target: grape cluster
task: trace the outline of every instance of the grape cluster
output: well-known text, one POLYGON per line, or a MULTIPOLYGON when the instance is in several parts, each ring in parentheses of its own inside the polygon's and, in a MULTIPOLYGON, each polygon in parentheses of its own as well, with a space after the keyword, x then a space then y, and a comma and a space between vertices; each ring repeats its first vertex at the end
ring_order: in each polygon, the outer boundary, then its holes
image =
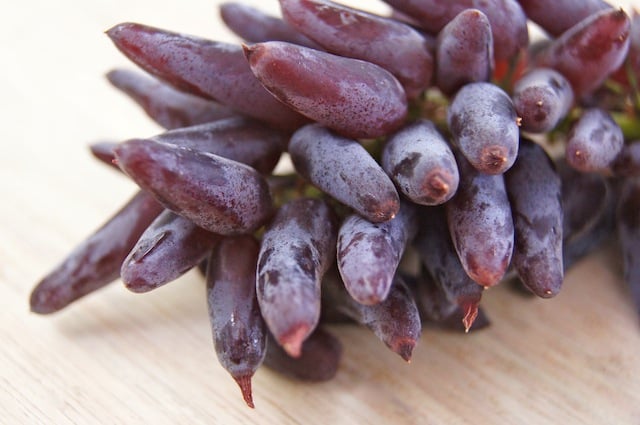
POLYGON ((330 379, 337 371, 342 344, 322 327, 322 323, 355 322, 366 326, 403 359, 409 360, 424 324, 468 331, 490 323, 479 306, 483 291, 507 279, 541 298, 553 297, 560 291, 565 270, 604 241, 614 238, 623 253, 625 278, 640 310, 640 148, 639 135, 640 15, 629 16, 601 0, 386 1, 394 13, 384 17, 323 0, 280 0, 282 19, 238 3, 224 3, 220 10, 224 22, 246 42, 240 44, 217 42, 134 23, 119 24, 106 32, 117 48, 148 74, 123 70, 108 72, 109 82, 135 100, 166 132, 152 137, 90 146, 96 157, 126 173, 141 190, 40 282, 31 294, 31 310, 42 315, 55 312, 120 277, 129 290, 144 293, 167 283, 198 266, 206 277, 206 292, 215 349, 220 362, 238 383, 247 404, 252 407, 251 376, 263 364, 289 376, 312 381, 330 379), (530 44, 528 33, 529 19, 545 30, 547 37, 530 44), (284 154, 290 158, 295 172, 286 175, 272 173, 284 154))

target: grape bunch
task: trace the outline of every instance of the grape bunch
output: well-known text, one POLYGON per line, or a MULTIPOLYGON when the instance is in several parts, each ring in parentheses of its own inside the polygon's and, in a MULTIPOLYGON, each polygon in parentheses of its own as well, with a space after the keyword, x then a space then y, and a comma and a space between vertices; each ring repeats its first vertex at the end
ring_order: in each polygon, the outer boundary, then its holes
POLYGON ((120 23, 106 32, 117 48, 144 72, 116 69, 106 75, 111 84, 134 99, 166 132, 116 143, 96 143, 90 147, 95 157, 123 172, 139 186, 139 192, 36 285, 29 300, 32 312, 49 315, 119 278, 131 292, 147 292, 170 282, 196 267, 203 272, 215 351, 221 364, 239 384, 246 404, 253 408, 251 378, 261 364, 299 380, 318 381, 333 378, 340 362, 341 342, 326 329, 326 323, 357 323, 366 326, 390 349, 409 362, 423 325, 465 331, 487 327, 489 320, 480 306, 483 290, 504 282, 545 299, 559 293, 567 269, 606 241, 616 241, 624 262, 624 277, 640 312, 640 14, 629 15, 601 0, 386 1, 393 13, 385 17, 324 0, 280 0, 281 18, 239 3, 224 3, 220 9, 222 19, 244 42, 236 44, 214 41, 135 23, 120 23), (539 40, 529 40, 528 22, 535 22, 546 34, 539 40), (282 158, 290 158, 293 172, 273 172, 282 158))

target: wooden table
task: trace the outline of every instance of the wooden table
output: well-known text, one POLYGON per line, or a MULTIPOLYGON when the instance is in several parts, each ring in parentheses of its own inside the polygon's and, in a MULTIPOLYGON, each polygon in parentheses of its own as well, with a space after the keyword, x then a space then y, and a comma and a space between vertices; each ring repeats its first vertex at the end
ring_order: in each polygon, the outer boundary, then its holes
MULTIPOLYGON (((32 285, 136 191, 132 183, 91 158, 85 146, 103 138, 116 141, 160 132, 131 102, 111 88, 101 76, 112 67, 130 66, 102 32, 118 22, 135 21, 230 42, 236 39, 222 27, 215 11, 218 1, 200 0, 188 2, 139 0, 97 2, 29 0, 5 7, 0 18, 0 36, 2 41, 0 175, 0 280, 1 318, 0 381, 0 424, 219 424, 244 423, 272 424, 383 423, 458 424, 640 424, 640 331, 638 318, 619 274, 619 259, 612 249, 602 250, 569 272, 562 294, 551 300, 529 299, 501 287, 487 291, 483 303, 493 323, 489 330, 463 335, 426 328, 409 365, 389 351, 367 330, 350 326, 331 328, 344 342, 345 352, 340 371, 333 381, 321 384, 305 384, 289 381, 267 370, 259 370, 254 379, 255 411, 245 407, 235 383, 218 364, 213 351, 201 278, 193 272, 174 283, 143 296, 129 293, 118 281, 55 315, 44 317, 29 313, 28 298, 32 285)), ((277 11, 276 1, 264 5, 266 10, 277 11)))

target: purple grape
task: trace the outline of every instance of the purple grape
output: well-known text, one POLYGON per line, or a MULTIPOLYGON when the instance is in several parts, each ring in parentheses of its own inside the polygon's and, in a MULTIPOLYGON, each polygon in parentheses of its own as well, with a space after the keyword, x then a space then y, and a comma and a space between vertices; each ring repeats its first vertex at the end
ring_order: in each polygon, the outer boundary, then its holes
POLYGON ((559 36, 567 30, 577 24, 591 15, 603 10, 612 8, 613 7, 603 0, 518 0, 528 18, 537 24, 552 36, 559 36))
POLYGON ((459 182, 459 175, 454 156, 447 142, 430 121, 421 119, 405 127, 389 137, 384 147, 381 157, 382 167, 392 179, 400 191, 414 203, 424 205, 434 205, 441 204, 449 200, 456 192, 459 182))
POLYGON ((321 302, 320 294, 321 278, 335 257, 337 225, 333 212, 323 200, 308 198, 299 198, 283 205, 278 211, 263 235, 257 269, 257 295, 261 311, 269 329, 279 344, 293 357, 300 357, 303 342, 312 332, 319 321, 321 302))
POLYGON ((211 249, 220 237, 197 226, 193 222, 170 211, 164 210, 150 225, 140 237, 136 244, 124 260, 120 271, 120 275, 126 287, 133 292, 148 292, 176 279, 197 265, 208 256, 211 249))
POLYGON ((130 140, 119 145, 115 151, 118 164, 139 186, 152 193, 162 205, 192 221, 197 225, 214 233, 226 235, 249 233, 254 231, 266 222, 272 212, 272 202, 267 183, 257 171, 243 164, 214 155, 196 151, 183 147, 146 140, 130 140))
POLYGON ((403 86, 409 98, 417 98, 431 83, 434 61, 426 39, 418 32, 404 23, 324 0, 279 0, 284 19, 300 31, 316 42, 329 52, 339 55, 364 60, 379 65, 393 74, 403 86))
POLYGON ((633 176, 634 177, 640 176, 640 140, 635 140, 624 145, 612 164, 611 165, 612 172, 617 176, 629 177, 633 176))
POLYGON ((289 144, 289 152, 296 170, 300 175, 337 200, 349 206, 365 218, 374 223, 387 221, 395 216, 400 206, 398 194, 392 182, 381 167, 357 141, 340 136, 317 124, 312 124, 303 127, 294 133, 289 144))
POLYGON ((295 110, 317 122, 347 137, 360 138, 372 138, 385 135, 395 130, 403 124, 408 112, 407 99, 404 90, 396 78, 389 72, 377 65, 357 59, 343 57, 289 43, 274 41, 245 46, 245 53, 254 74, 274 96, 295 110))
POLYGON ((640 179, 636 178, 631 178, 624 181, 618 202, 616 214, 618 226, 618 238, 623 258, 624 278, 629 287, 631 296, 635 304, 638 314, 640 314, 640 179))
POLYGON ((448 108, 447 121, 453 140, 467 160, 479 171, 489 174, 501 174, 511 167, 517 156, 519 140, 519 135, 516 112, 509 96, 500 88, 490 83, 479 82, 467 84, 459 90, 448 108))

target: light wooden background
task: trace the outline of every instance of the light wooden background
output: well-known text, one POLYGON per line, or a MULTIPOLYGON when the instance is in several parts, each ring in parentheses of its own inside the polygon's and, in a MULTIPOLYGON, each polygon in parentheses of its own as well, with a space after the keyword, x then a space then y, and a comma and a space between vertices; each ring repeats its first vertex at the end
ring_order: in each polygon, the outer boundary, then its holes
MULTIPOLYGON (((323 424, 402 423, 413 424, 640 424, 640 324, 619 274, 619 260, 613 250, 603 250, 568 273, 564 291, 554 300, 527 299, 501 288, 488 291, 483 302, 494 326, 477 334, 461 335, 426 329, 410 365, 404 363, 364 329, 351 327, 333 328, 346 347, 339 375, 332 382, 312 385, 293 382, 261 369, 254 378, 255 411, 245 407, 235 383, 217 363, 208 326, 203 285, 195 272, 151 294, 134 295, 116 283, 53 316, 41 317, 28 312, 28 296, 33 285, 136 190, 132 183, 90 158, 86 144, 103 139, 116 141, 160 132, 129 100, 109 87, 102 75, 112 67, 129 65, 102 32, 118 22, 134 21, 227 41, 236 40, 220 25, 214 0, 171 1, 121 0, 96 2, 30 0, 3 7, 0 17, 0 401, 0 424, 323 424)), ((266 10, 277 11, 276 1, 255 2, 266 10)), ((353 2, 377 10, 380 2, 353 2)))

